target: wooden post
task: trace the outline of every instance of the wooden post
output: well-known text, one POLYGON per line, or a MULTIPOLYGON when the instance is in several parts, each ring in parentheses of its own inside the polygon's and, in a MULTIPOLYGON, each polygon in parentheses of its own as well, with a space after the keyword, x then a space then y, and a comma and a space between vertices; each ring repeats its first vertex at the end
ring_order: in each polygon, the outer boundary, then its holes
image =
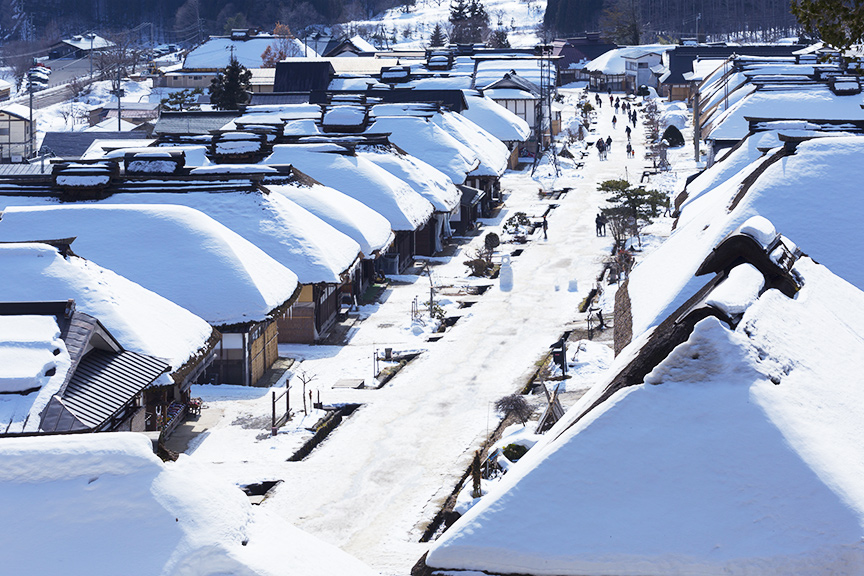
POLYGON ((272 405, 271 428, 271 436, 277 436, 276 419, 276 394, 274 390, 272 393, 272 405))
POLYGON ((482 496, 481 479, 480 466, 481 468, 480 459, 480 453, 478 449, 475 453, 472 465, 472 498, 478 498, 482 496))

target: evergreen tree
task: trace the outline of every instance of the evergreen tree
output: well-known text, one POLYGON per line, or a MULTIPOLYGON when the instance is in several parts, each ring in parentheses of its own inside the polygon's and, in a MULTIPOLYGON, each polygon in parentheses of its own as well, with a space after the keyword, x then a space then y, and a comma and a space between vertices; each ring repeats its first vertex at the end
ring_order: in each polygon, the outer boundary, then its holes
POLYGON ((247 92, 250 88, 251 72, 239 63, 232 55, 229 65, 218 72, 216 76, 211 82, 209 90, 211 104, 218 110, 237 110, 240 104, 245 103, 248 97, 247 92))
POLYGON ((792 12, 806 32, 820 38, 827 44, 843 52, 847 50, 854 44, 860 43, 864 38, 864 11, 860 0, 855 0, 850 2, 842 0, 793 0, 791 7, 792 12))
POLYGON ((451 41, 457 43, 473 43, 482 42, 488 28, 489 17, 481 0, 453 0, 450 5, 450 15, 449 20, 452 25, 451 41))
POLYGON ((509 42, 507 30, 504 28, 498 28, 492 33, 490 37, 489 42, 490 47, 495 48, 510 48, 511 46, 509 42))
POLYGON ((197 96, 204 91, 200 88, 186 89, 171 94, 167 97, 160 100, 161 110, 170 111, 200 110, 200 106, 197 102, 197 96))
POLYGON ((431 34, 430 41, 430 47, 439 47, 443 46, 446 42, 446 37, 440 23, 436 23, 436 24, 431 34))

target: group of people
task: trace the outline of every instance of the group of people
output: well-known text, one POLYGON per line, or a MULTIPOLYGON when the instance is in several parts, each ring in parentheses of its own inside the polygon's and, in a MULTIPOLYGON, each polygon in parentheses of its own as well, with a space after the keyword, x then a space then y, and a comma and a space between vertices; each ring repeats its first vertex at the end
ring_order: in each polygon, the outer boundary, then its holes
POLYGON ((598 213, 595 218, 596 236, 606 236, 606 226, 608 219, 602 213, 598 213))
POLYGON ((608 136, 606 140, 599 138, 595 144, 598 151, 599 159, 603 160, 607 159, 607 154, 611 149, 612 141, 611 136, 608 136))

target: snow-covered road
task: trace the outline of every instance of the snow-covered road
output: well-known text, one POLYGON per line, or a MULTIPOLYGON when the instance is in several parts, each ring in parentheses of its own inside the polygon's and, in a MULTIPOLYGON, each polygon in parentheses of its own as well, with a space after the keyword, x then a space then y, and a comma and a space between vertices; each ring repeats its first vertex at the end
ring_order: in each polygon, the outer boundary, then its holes
MULTIPOLYGON (((441 341, 429 344, 429 350, 403 370, 385 389, 367 393, 367 403, 304 461, 285 466, 284 483, 266 505, 295 524, 339 546, 387 574, 405 574, 426 549, 417 540, 469 464, 474 451, 498 421, 490 405, 501 396, 515 392, 536 368, 535 363, 560 336, 566 324, 579 317, 578 305, 594 285, 602 256, 608 252, 612 239, 595 237, 594 218, 603 201, 596 189, 596 182, 624 176, 624 146, 620 140, 607 161, 599 162, 596 153, 588 156, 582 171, 565 171, 555 187, 574 186, 549 215, 549 240, 535 239, 519 257, 513 258, 514 284, 512 291, 490 290, 441 341)), ((506 176, 503 186, 510 191, 506 209, 509 214, 520 210, 539 217, 543 208, 537 198, 538 183, 526 172, 506 176)), ((599 125, 612 135, 611 117, 601 113, 599 125)), ((631 175, 642 168, 639 160, 628 160, 631 175)), ((354 339, 363 342, 364 326, 354 339)), ((621 125, 616 133, 624 140, 621 125)))
MULTIPOLYGON (((323 402, 357 402, 363 405, 302 462, 287 462, 290 436, 281 434, 275 439, 254 441, 255 430, 241 430, 239 414, 269 414, 269 393, 255 391, 228 408, 222 423, 195 446, 191 457, 212 464, 215 472, 237 483, 265 479, 284 479, 263 505, 301 528, 339 546, 387 575, 405 575, 428 548, 418 540, 468 466, 475 451, 499 421, 492 406, 496 400, 519 389, 535 369, 537 362, 572 321, 582 318, 577 307, 592 288, 613 240, 595 236, 594 216, 606 202, 596 188, 598 181, 629 176, 632 182, 645 166, 642 126, 632 132, 637 156, 626 160, 623 121, 613 130, 608 100, 599 115, 597 132, 588 139, 611 135, 616 142, 607 161, 600 161, 593 147, 581 170, 562 160, 562 175, 555 180, 545 165, 534 180, 528 171, 508 173, 501 183, 508 194, 504 211, 495 221, 485 221, 484 230, 500 232, 500 223, 519 210, 538 220, 552 202, 558 205, 548 215, 548 241, 538 232, 512 262, 514 281, 512 290, 503 292, 497 283, 471 307, 459 311, 466 315, 437 342, 423 343, 427 350, 379 390, 331 389, 337 378, 369 378, 375 348, 417 346, 418 340, 405 326, 413 297, 428 298, 428 283, 424 277, 412 284, 394 286, 372 316, 360 323, 347 346, 280 347, 280 351, 303 360, 295 369, 315 374, 323 402), (571 187, 572 191, 558 201, 539 200, 540 187, 547 190, 571 187)), ((448 262, 433 269, 437 279, 465 275, 464 259, 483 240, 481 235, 448 262)), ((299 390, 295 376, 292 403, 296 410, 299 390)), ((497 253, 509 254, 515 245, 503 244, 497 253)))

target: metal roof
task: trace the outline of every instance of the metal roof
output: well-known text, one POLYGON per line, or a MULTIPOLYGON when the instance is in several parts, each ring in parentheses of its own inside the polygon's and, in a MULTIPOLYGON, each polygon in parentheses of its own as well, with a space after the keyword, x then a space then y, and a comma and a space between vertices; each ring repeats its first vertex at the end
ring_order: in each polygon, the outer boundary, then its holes
POLYGON ((80 132, 46 132, 40 150, 52 152, 56 156, 69 159, 80 158, 95 141, 107 139, 117 140, 140 139, 142 134, 136 131, 120 132, 92 131, 91 132, 84 131, 80 132))
POLYGON ((128 351, 113 353, 95 349, 85 355, 79 362, 76 370, 62 395, 63 404, 83 423, 92 428, 98 427, 108 420, 162 374, 170 369, 169 365, 163 361, 149 356, 128 351))
POLYGON ((220 129, 242 113, 238 111, 186 111, 182 112, 163 112, 153 129, 153 135, 205 135, 220 129))

